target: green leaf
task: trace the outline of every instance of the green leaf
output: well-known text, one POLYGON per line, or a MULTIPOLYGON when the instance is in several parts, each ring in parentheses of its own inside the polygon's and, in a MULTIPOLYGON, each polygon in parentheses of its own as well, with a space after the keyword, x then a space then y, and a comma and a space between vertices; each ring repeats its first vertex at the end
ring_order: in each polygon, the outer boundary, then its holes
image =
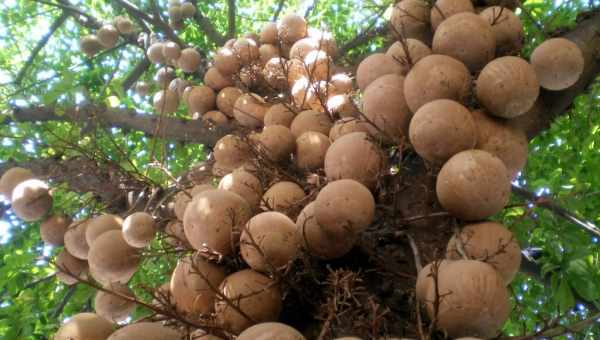
POLYGON ((566 278, 562 278, 554 296, 555 299, 560 311, 564 313, 572 308, 575 304, 575 299, 572 291, 568 281, 566 278))
POLYGON ((570 262, 567 271, 567 277, 569 283, 581 297, 588 301, 593 301, 600 298, 600 288, 598 278, 592 266, 584 259, 579 259, 570 262))

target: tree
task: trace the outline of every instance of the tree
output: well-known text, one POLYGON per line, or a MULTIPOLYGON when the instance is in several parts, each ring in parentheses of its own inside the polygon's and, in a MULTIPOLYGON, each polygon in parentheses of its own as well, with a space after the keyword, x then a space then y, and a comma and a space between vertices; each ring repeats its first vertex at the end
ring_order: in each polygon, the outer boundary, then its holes
MULTIPOLYGON (((214 145, 229 132, 241 133, 234 121, 219 127, 191 117, 183 104, 176 112, 159 114, 166 108, 154 107, 148 97, 140 94, 144 82, 157 92, 162 90, 151 78, 162 68, 149 61, 146 52, 156 38, 195 48, 202 62, 191 74, 177 73, 194 84, 201 84, 218 47, 247 32, 259 32, 264 23, 277 20, 289 13, 301 13, 312 27, 321 27, 332 32, 339 46, 335 62, 342 70, 355 74, 359 63, 369 55, 388 48, 394 41, 404 41, 403 35, 387 23, 394 1, 227 1, 191 2, 196 10, 192 17, 175 23, 166 1, 100 1, 36 0, 2 3, 1 97, 0 174, 15 166, 26 168, 50 184, 53 200, 52 211, 80 220, 106 212, 126 217, 137 211, 151 212, 162 230, 150 245, 142 250, 144 260, 128 285, 135 292, 136 307, 131 316, 135 320, 166 315, 169 324, 193 329, 202 326, 223 336, 222 331, 167 307, 157 287, 168 281, 178 259, 193 252, 187 247, 169 245, 164 229, 169 221, 176 219, 168 203, 196 184, 213 183, 214 145), (130 19, 136 28, 136 34, 120 34, 116 44, 86 56, 77 46, 81 40, 118 16, 130 19)), ((513 312, 503 329, 505 337, 562 336, 593 337, 599 332, 594 323, 598 316, 598 229, 594 224, 598 217, 600 178, 597 173, 600 119, 598 115, 600 20, 595 3, 527 1, 516 10, 525 27, 525 43, 521 56, 528 57, 544 40, 561 35, 577 42, 585 60, 585 69, 576 84, 563 91, 542 91, 535 107, 516 121, 530 138, 528 165, 518 179, 511 202, 494 218, 508 226, 527 254, 520 273, 510 287, 513 312)), ((435 198, 435 177, 440 169, 422 160, 405 142, 382 143, 400 171, 381 180, 376 189, 378 223, 361 234, 360 241, 347 256, 329 262, 305 255, 285 272, 268 270, 274 280, 284 283, 286 295, 281 321, 302 330, 311 339, 355 334, 369 339, 384 335, 443 338, 414 297, 417 268, 444 256, 446 244, 462 223, 442 210, 435 198)), ((0 335, 6 339, 49 338, 66 318, 83 311, 93 311, 96 290, 116 291, 88 277, 71 286, 56 281, 56 257, 63 249, 42 244, 39 223, 20 222, 6 201, 3 206, 0 289, 0 335)), ((292 176, 314 195, 322 185, 323 176, 314 181, 267 162, 258 170, 267 178, 292 176)), ((247 266, 238 255, 219 259, 229 273, 247 266)), ((264 161, 264 150, 248 150, 264 161)))

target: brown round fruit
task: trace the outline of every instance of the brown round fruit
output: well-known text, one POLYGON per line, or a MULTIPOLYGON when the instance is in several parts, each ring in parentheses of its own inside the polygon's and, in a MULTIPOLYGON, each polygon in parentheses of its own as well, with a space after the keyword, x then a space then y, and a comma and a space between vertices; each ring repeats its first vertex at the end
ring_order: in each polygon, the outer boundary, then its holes
POLYGON ((259 149, 270 159, 276 162, 279 162, 289 160, 291 154, 293 153, 296 146, 295 138, 289 128, 281 125, 272 125, 264 128, 259 138, 259 149))
POLYGON ((329 138, 333 143, 340 137, 350 133, 357 132, 363 132, 373 136, 377 134, 377 131, 375 127, 369 123, 363 120, 357 118, 351 117, 345 117, 335 122, 329 133, 329 138))
POLYGON ((135 339, 152 340, 183 340, 184 338, 179 331, 165 326, 159 323, 143 322, 138 322, 136 323, 130 324, 114 332, 107 340, 131 340, 135 339))
POLYGON ((302 169, 310 171, 323 167, 326 153, 331 144, 329 137, 319 132, 311 131, 307 131, 300 135, 296 140, 296 145, 295 160, 297 165, 302 169))
MULTIPOLYGON (((102 317, 115 323, 126 320, 136 307, 136 303, 123 298, 117 295, 102 291, 99 290, 96 294, 94 302, 94 308, 97 314, 102 317)), ((105 288, 131 298, 134 298, 135 296, 131 289, 126 285, 118 283, 108 284, 105 288)))
POLYGON ((231 173, 223 177, 220 182, 218 188, 224 190, 231 191, 239 195, 247 201, 253 211, 257 210, 260 204, 261 199, 264 190, 260 181, 256 176, 242 168, 238 168, 231 173))
POLYGON ((89 247, 86 240, 86 230, 88 226, 89 220, 86 220, 80 221, 76 221, 72 223, 69 226, 64 236, 64 241, 65 249, 69 251, 73 256, 82 260, 87 260, 88 257, 89 247))
POLYGON ((285 324, 274 322, 265 322, 253 326, 247 329, 238 336, 236 340, 254 340, 258 339, 265 340, 305 340, 306 338, 299 332, 295 329, 285 324))
POLYGON ((406 135, 408 130, 411 114, 404 95, 405 77, 395 74, 388 74, 377 79, 368 86, 363 95, 363 111, 368 120, 386 135, 386 139, 396 139, 406 135))
POLYGON ((236 54, 243 65, 249 65, 252 61, 256 60, 260 56, 259 51, 258 45, 256 41, 252 39, 240 38, 236 40, 233 46, 233 50, 235 54, 236 54))
POLYGON ((390 56, 383 53, 376 53, 370 55, 360 63, 356 72, 356 80, 359 88, 364 91, 373 81, 384 75, 391 74, 403 75, 404 68, 390 56))
POLYGON ((35 177, 31 170, 19 167, 12 167, 4 173, 0 179, 0 193, 4 196, 6 200, 11 201, 12 193, 15 187, 20 183, 35 177))
POLYGON ((285 90, 287 86, 286 67, 287 61, 284 59, 277 56, 272 58, 267 61, 263 70, 263 76, 266 81, 272 88, 276 89, 285 90))
POLYGON ((583 55, 579 47, 573 42, 564 38, 553 38, 545 41, 535 49, 531 55, 531 63, 536 73, 542 87, 549 90, 562 90, 570 87, 576 83, 582 74, 584 66, 584 60, 583 55))
POLYGON ((462 105, 454 101, 446 99, 438 99, 424 105, 419 109, 410 122, 409 134, 411 142, 416 151, 420 156, 428 161, 435 163, 443 163, 458 152, 471 149, 476 145, 477 139, 477 127, 470 111, 462 105))
POLYGON ((468 150, 456 154, 446 162, 440 171, 437 178, 436 190, 438 199, 443 208, 453 215, 461 219, 469 221, 485 219, 501 211, 509 200, 511 189, 510 178, 503 162, 495 156, 485 151, 479 150, 468 150))
POLYGON ((532 108, 539 94, 539 83, 534 68, 524 60, 518 57, 509 56, 496 59, 487 64, 478 76, 476 83, 476 96, 480 103, 493 115, 504 118, 513 118, 523 114, 532 108))
POLYGON ((306 21, 302 16, 295 14, 288 14, 281 19, 278 24, 278 35, 281 40, 286 43, 292 44, 297 41, 303 38, 307 35, 307 25, 306 21))
POLYGON ((331 119, 324 113, 312 110, 306 110, 299 113, 294 119, 291 124, 291 131, 293 135, 297 138, 304 133, 309 131, 313 131, 322 133, 328 135, 332 125, 331 119))
POLYGON ((226 115, 219 111, 214 110, 210 111, 209 111, 202 115, 202 121, 214 126, 224 125, 228 124, 229 120, 229 119, 226 115))
POLYGON ((71 317, 66 323, 62 325, 54 336, 54 340, 106 340, 114 331, 114 326, 112 323, 96 314, 92 313, 80 313, 71 317))
POLYGON ((177 93, 168 89, 162 90, 156 93, 153 98, 153 103, 155 111, 160 114, 170 114, 176 112, 179 105, 179 97, 177 93))
POLYGON ((251 150, 249 145, 239 137, 234 135, 226 135, 216 143, 213 151, 215 160, 224 168, 229 169, 230 172, 243 165, 249 160, 251 150))
POLYGON ((281 125, 287 127, 291 127, 292 122, 296 115, 289 107, 284 104, 275 104, 268 109, 264 117, 264 125, 266 126, 277 125, 281 125))
POLYGON ((298 257, 300 249, 300 242, 295 224, 290 218, 283 214, 278 212, 263 212, 250 219, 246 225, 241 235, 240 242, 240 252, 245 262, 254 270, 268 273, 283 269, 298 257))
POLYGON ((475 11, 474 7, 471 0, 436 0, 434 5, 430 11, 430 15, 431 25, 434 31, 436 31, 441 23, 453 16, 460 13, 467 12, 474 13, 475 11))
POLYGON ((430 12, 430 6, 426 1, 420 0, 402 0, 394 5, 391 17, 391 24, 394 32, 401 35, 406 38, 416 39, 427 43, 431 41, 430 12))
POLYGON ((261 64, 265 64, 270 60, 273 58, 277 58, 280 57, 280 52, 278 47, 274 45, 268 44, 264 44, 259 47, 260 60, 261 64))
POLYGON ((214 64, 217 69, 224 75, 231 75, 239 71, 241 67, 241 62, 238 56, 232 49, 223 47, 225 48, 219 49, 214 57, 214 64))
POLYGON ((135 32, 135 27, 133 23, 129 18, 121 16, 117 16, 114 22, 115 26, 120 33, 123 34, 127 35, 135 32))
POLYGON ((264 24, 260 32, 259 42, 262 44, 271 44, 276 45, 278 42, 278 31, 277 24, 273 22, 269 22, 264 24))
POLYGON ((404 93, 407 104, 411 111, 414 113, 423 105, 436 99, 449 99, 454 100, 460 103, 464 103, 469 98, 472 82, 470 72, 463 63, 451 57, 440 55, 430 55, 417 62, 405 78, 404 87, 404 93))
POLYGON ((277 284, 266 276, 252 270, 243 270, 227 276, 218 289, 228 300, 217 298, 215 305, 217 323, 226 329, 234 333, 238 334, 254 324, 237 311, 240 310, 256 323, 274 321, 278 319, 282 306, 282 295, 280 289, 277 284), (229 305, 233 302, 234 306, 229 305))
POLYGON ((353 85, 352 78, 346 74, 344 73, 333 74, 332 76, 329 83, 335 90, 336 94, 345 94, 351 92, 353 89, 353 85))
MULTIPOLYGON (((521 261, 521 250, 519 244, 513 234, 502 224, 490 221, 466 225, 458 235, 462 249, 468 258, 488 263, 497 270, 506 285, 510 284, 519 270, 521 261)), ((446 258, 453 260, 461 259, 462 257, 458 250, 456 235, 450 239, 447 247, 446 258)))
POLYGON ((522 48, 524 36, 523 25, 518 16, 514 14, 511 10, 498 6, 492 6, 483 10, 479 15, 491 24, 496 41, 496 54, 500 56, 505 55, 517 54, 522 48))
POLYGON ((189 2, 184 2, 181 6, 182 13, 184 18, 192 18, 196 14, 197 10, 193 3, 189 2))
POLYGON ((122 230, 123 219, 116 215, 108 214, 104 214, 93 218, 88 222, 85 234, 86 242, 90 247, 97 238, 102 234, 108 231, 113 230, 122 230))
POLYGON ((186 73, 193 73, 198 71, 200 65, 202 60, 200 53, 193 48, 186 48, 181 51, 181 55, 177 61, 177 64, 182 71, 186 73))
POLYGON ((119 37, 119 33, 117 29, 112 25, 103 25, 97 32, 97 37, 101 45, 105 48, 113 48, 117 42, 119 37))
POLYGON ((217 108, 224 114, 233 119, 234 105, 236 101, 243 93, 239 88, 235 87, 226 87, 221 90, 218 94, 216 101, 217 108))
POLYGON ((192 86, 188 96, 187 101, 188 108, 191 113, 197 113, 201 115, 215 108, 216 102, 216 95, 213 89, 209 87, 204 85, 205 86, 192 86))
POLYGON ((357 181, 370 188, 375 188, 380 175, 384 169, 385 160, 382 150, 374 143, 370 139, 367 133, 361 132, 355 132, 343 136, 337 139, 329 148, 325 157, 324 168, 327 178, 331 181, 342 179, 352 179, 357 181))
POLYGON ((65 248, 56 257, 55 265, 57 270, 56 277, 62 282, 68 285, 72 285, 79 282, 76 277, 85 278, 88 270, 88 265, 87 261, 79 259, 70 254, 65 248))
POLYGON ((155 78, 156 81, 158 85, 161 89, 169 88, 169 86, 172 80, 176 78, 175 68, 174 70, 172 67, 166 66, 165 67, 161 67, 157 72, 155 78))
POLYGON ((174 61, 178 59, 181 55, 181 48, 177 43, 170 41, 163 43, 163 56, 169 61, 174 61))
POLYGON ((157 231, 157 227, 156 223, 151 215, 145 212, 137 212, 128 216, 123 223, 123 235, 126 242, 131 246, 137 248, 142 248, 148 245, 154 238, 157 231))
POLYGON ((88 56, 89 58, 93 57, 103 49, 103 46, 100 41, 96 35, 89 35, 81 38, 80 43, 80 47, 82 52, 88 56))
POLYGON ((64 243, 64 236, 68 228, 71 223, 71 219, 63 215, 52 215, 40 224, 40 232, 41 238, 45 244, 55 246, 62 246, 64 243))
POLYGON ((231 78, 220 73, 217 68, 211 67, 206 71, 204 78, 204 84, 210 87, 215 91, 219 91, 227 87, 235 85, 231 78))
POLYGON ((11 207, 15 215, 22 220, 26 222, 31 222, 36 221, 44 217, 50 210, 52 208, 53 200, 50 194, 48 185, 44 182, 36 179, 28 179, 18 184, 12 192, 11 201, 11 207))
POLYGON ((97 281, 104 283, 116 282, 125 283, 133 276, 141 259, 139 251, 126 243, 121 230, 110 230, 98 236, 91 246, 88 255, 88 259, 92 274, 97 281))
POLYGON ((258 95, 251 93, 243 94, 235 101, 233 113, 236 120, 243 126, 251 128, 257 128, 262 126, 264 117, 268 108, 267 103, 258 95))
POLYGON ((166 59, 163 54, 163 46, 164 46, 162 42, 156 42, 149 46, 146 52, 146 54, 151 63, 158 64, 164 64, 166 63, 166 59))
POLYGON ((388 48, 386 55, 393 58, 402 68, 402 75, 406 75, 412 66, 421 59, 433 53, 431 50, 426 44, 419 40, 409 38, 404 41, 397 41, 388 48))
POLYGON ((169 244, 175 247, 181 247, 190 248, 189 243, 185 234, 183 223, 180 221, 176 220, 168 223, 165 228, 165 241, 169 244))
POLYGON ((299 205, 301 200, 303 200, 306 196, 304 191, 297 183, 286 181, 274 183, 264 194, 262 200, 261 207, 265 210, 271 210, 286 213, 299 205))

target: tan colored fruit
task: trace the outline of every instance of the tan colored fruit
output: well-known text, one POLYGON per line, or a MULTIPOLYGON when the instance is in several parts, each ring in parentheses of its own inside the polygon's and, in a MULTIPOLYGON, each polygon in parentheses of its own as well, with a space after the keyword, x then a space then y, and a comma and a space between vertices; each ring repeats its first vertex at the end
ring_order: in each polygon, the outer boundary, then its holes
POLYGON ((182 9, 180 5, 173 5, 168 7, 168 14, 170 21, 177 22, 179 22, 183 20, 183 13, 182 9))
POLYGON ((369 136, 363 132, 355 132, 343 136, 337 139, 329 148, 325 156, 324 169, 328 179, 331 181, 342 179, 352 179, 357 181, 370 188, 375 188, 380 175, 384 169, 385 162, 382 151, 375 143, 371 141, 369 136))
POLYGON ((477 127, 470 111, 462 105, 454 101, 446 99, 438 99, 422 106, 413 117, 410 123, 409 134, 411 142, 416 151, 420 156, 428 161, 436 163, 443 163, 458 152, 474 148, 477 141, 477 127))
POLYGON ((278 33, 277 24, 273 22, 269 22, 264 24, 260 32, 260 37, 259 39, 261 44, 268 44, 277 45, 278 41, 278 33))
POLYGON ((234 105, 237 100, 243 93, 239 88, 235 87, 226 87, 221 90, 218 94, 216 101, 217 108, 223 113, 229 117, 233 119, 234 105))
POLYGON ((193 86, 190 91, 187 99, 187 103, 189 111, 193 113, 203 114, 215 108, 216 102, 216 95, 213 89, 209 87, 204 85, 205 86, 193 86))
POLYGON ((344 235, 342 239, 350 239, 352 235, 356 235, 363 231, 373 222, 375 210, 375 203, 374 198, 369 189, 359 182, 351 179, 342 179, 330 182, 319 192, 315 201, 314 214, 317 223, 325 230, 329 233, 335 235, 344 235))
POLYGON ((281 125, 289 128, 296 115, 287 105, 283 104, 275 104, 268 109, 264 117, 264 126, 281 125))
POLYGON ((251 218, 251 210, 250 206, 246 200, 234 192, 219 189, 205 191, 196 196, 188 205, 185 212, 183 222, 186 237, 194 249, 200 250, 206 248, 220 253, 224 255, 229 255, 234 249, 243 225, 251 218))
POLYGON ((504 118, 513 118, 523 114, 532 108, 539 94, 539 83, 534 68, 524 60, 518 57, 507 56, 496 59, 492 61, 482 70, 477 79, 476 84, 476 96, 480 103, 493 115, 504 118))
POLYGON ((100 41, 96 35, 87 35, 89 36, 85 36, 80 39, 80 45, 81 51, 85 54, 90 58, 94 57, 96 54, 103 50, 103 46, 100 41))
POLYGON ((126 242, 131 246, 137 248, 142 248, 148 245, 155 237, 157 230, 157 225, 153 218, 150 214, 143 212, 137 212, 128 216, 123 223, 123 235, 126 242))
POLYGON ((165 241, 169 244, 175 247, 189 247, 189 243, 185 234, 183 224, 181 221, 176 220, 168 223, 165 229, 165 235, 166 233, 165 241))
POLYGON ((449 99, 454 100, 460 103, 464 103, 468 98, 470 94, 472 80, 468 69, 463 63, 451 57, 440 55, 430 55, 417 62, 405 78, 404 87, 404 95, 409 108, 414 113, 423 105, 436 99, 449 99))
POLYGON ((233 80, 229 77, 225 76, 218 71, 215 67, 210 67, 207 71, 204 77, 204 83, 216 91, 220 91, 222 89, 226 87, 233 86, 234 84, 233 80))
POLYGON ((304 191, 297 183, 286 181, 274 183, 264 194, 262 200, 261 207, 266 210, 270 210, 287 213, 294 208, 296 208, 305 197, 306 196, 304 191))
POLYGON ((285 59, 278 57, 274 57, 267 61, 264 68, 262 72, 265 79, 269 85, 275 89, 284 90, 288 86, 286 74, 286 66, 287 62, 285 59))
POLYGON ((221 112, 220 111, 212 110, 202 115, 202 121, 206 122, 210 124, 218 126, 221 125, 226 125, 229 121, 228 117, 221 112))
POLYGON ((274 281, 263 275, 252 270, 242 270, 228 276, 220 285, 219 290, 229 301, 217 298, 215 305, 217 323, 226 329, 237 334, 254 324, 237 311, 240 310, 255 322, 263 322, 274 321, 278 319, 282 306, 282 295, 279 287, 274 281), (229 302, 233 303, 236 308, 232 307, 229 302))
POLYGON ((205 191, 215 189, 212 185, 203 184, 205 185, 197 185, 190 189, 180 191, 175 195, 175 199, 174 210, 176 216, 179 220, 183 220, 184 214, 188 204, 193 198, 195 196, 205 191))
POLYGON ((412 116, 406 101, 404 88, 406 83, 404 76, 394 74, 388 74, 377 79, 364 91, 363 102, 363 110, 364 114, 377 128, 385 133, 390 139, 399 138, 407 134, 410 120, 412 116))
POLYGON ((582 74, 584 67, 584 60, 583 55, 579 47, 573 42, 564 38, 554 38, 547 40, 537 47, 531 55, 530 60, 539 80, 541 86, 549 90, 562 90, 570 87, 576 83, 582 74))
POLYGON ((280 19, 278 26, 278 35, 280 39, 284 42, 291 44, 303 38, 307 35, 307 25, 306 21, 302 16, 295 14, 289 14, 280 19))
POLYGON ((372 82, 384 75, 391 74, 395 74, 402 75, 404 70, 405 69, 390 56, 382 53, 376 53, 370 55, 360 63, 356 72, 356 80, 359 88, 364 91, 372 82))
POLYGON ((85 234, 86 241, 91 248, 94 241, 102 234, 108 231, 113 230, 122 230, 123 220, 122 218, 116 215, 108 214, 105 214, 92 218, 88 223, 85 234))
MULTIPOLYGON (((94 309, 98 315, 115 323, 126 320, 136 307, 135 302, 129 301, 117 295, 102 291, 97 291, 94 302, 94 309)), ((107 289, 113 292, 116 292, 129 297, 134 298, 135 296, 131 289, 126 285, 118 283, 114 283, 106 286, 107 289)))
POLYGON ((185 80, 180 78, 174 78, 169 84, 168 89, 178 94, 179 98, 182 98, 184 92, 187 88, 192 86, 190 81, 185 80))
POLYGON ((332 115, 340 117, 356 117, 360 115, 360 112, 353 101, 348 94, 344 94, 330 96, 327 100, 327 111, 332 115))
POLYGON ((162 90, 156 93, 153 98, 153 102, 154 108, 158 114, 168 114, 176 112, 179 105, 179 98, 177 93, 173 91, 166 89, 168 90, 162 90))
POLYGON ((46 245, 58 246, 62 246, 64 243, 64 236, 68 228, 71 223, 71 219, 63 215, 53 215, 44 220, 40 225, 40 232, 41 238, 46 245))
POLYGON ((231 171, 243 165, 249 160, 251 151, 250 146, 239 137, 234 135, 226 135, 215 144, 214 153, 215 160, 223 167, 231 171))
POLYGON ((143 322, 136 323, 130 324, 113 333, 107 340, 131 340, 135 339, 152 340, 183 340, 184 338, 182 334, 174 329, 166 327, 159 323, 143 322))
POLYGON ((305 340, 306 338, 299 332, 295 329, 282 323, 272 322, 265 322, 253 326, 247 329, 238 336, 237 340, 254 340, 258 339, 265 340, 305 340))
POLYGON ((352 248, 356 242, 357 238, 357 234, 349 231, 343 228, 327 228, 322 226, 317 222, 314 211, 315 202, 311 202, 302 210, 297 219, 296 225, 303 248, 312 255, 325 259, 333 259, 341 257, 348 253, 352 248))
POLYGON ((406 75, 412 66, 421 59, 433 53, 431 50, 425 43, 419 40, 410 38, 403 42, 397 41, 388 48, 386 55, 393 58, 402 68, 402 75, 406 75))
POLYGON ((518 16, 517 16, 509 9, 498 6, 494 6, 484 9, 479 15, 490 23, 496 39, 496 54, 500 56, 518 53, 522 48, 524 36, 523 26, 518 16))
POLYGON ((77 258, 72 255, 65 249, 64 249, 57 255, 56 259, 55 264, 57 272, 56 275, 58 279, 63 283, 68 285, 72 285, 78 283, 78 281, 76 277, 85 278, 88 270, 88 262, 77 258))
POLYGON ((220 182, 218 188, 221 189, 234 192, 246 200, 249 204, 253 211, 257 210, 260 204, 260 201, 264 191, 261 183, 259 179, 251 173, 242 168, 240 168, 235 170, 231 173, 223 177, 220 182))
POLYGON ((96 314, 92 313, 80 313, 71 317, 66 323, 62 325, 54 336, 54 340, 106 340, 114 330, 114 326, 112 323, 96 314))
POLYGON ((257 42, 253 39, 243 38, 238 38, 233 46, 233 50, 235 54, 236 54, 243 65, 249 65, 253 61, 259 58, 260 54, 259 55, 259 50, 257 42))
POLYGON ((115 26, 120 33, 123 34, 127 35, 135 32, 135 27, 132 21, 128 18, 122 16, 118 16, 115 20, 115 26))
POLYGON ((430 6, 426 1, 420 0, 403 0, 395 4, 391 18, 391 24, 395 33, 403 36, 406 38, 416 39, 427 43, 431 41, 430 12, 430 6))
POLYGON ((475 11, 474 7, 471 0, 436 0, 434 5, 430 11, 430 15, 431 25, 434 31, 436 31, 441 23, 447 19, 457 14, 465 12, 474 13, 475 11))
POLYGON ((184 2, 181 6, 183 16, 185 17, 183 18, 193 18, 197 11, 196 8, 193 3, 189 2, 184 2))
MULTIPOLYGON (((470 259, 481 261, 489 264, 497 270, 506 285, 510 284, 519 270, 521 261, 521 249, 518 242, 510 230, 500 223, 490 221, 466 225, 458 235, 461 246, 466 256, 470 259)), ((457 248, 456 235, 450 239, 447 247, 446 258, 453 260, 461 259, 462 257, 457 248)))
POLYGON ((200 53, 193 48, 186 48, 181 51, 181 54, 177 62, 178 65, 181 70, 186 73, 193 73, 198 71, 200 65, 202 60, 200 53))
POLYGON ((152 63, 157 64, 164 64, 166 63, 166 59, 164 55, 163 54, 163 46, 164 46, 162 42, 156 42, 154 43, 148 47, 146 54, 148 58, 152 63))
POLYGON ((265 101, 258 95, 251 93, 240 95, 234 105, 234 118, 242 125, 251 128, 257 128, 263 125, 263 119, 268 107, 265 101))
POLYGON ((162 89, 169 88, 170 82, 176 78, 175 70, 173 68, 169 67, 161 67, 156 74, 155 79, 157 83, 161 90, 162 89))
POLYGON ((198 252, 194 255, 184 257, 178 261, 177 265, 172 274, 170 284, 170 290, 174 299, 177 310, 191 316, 196 317, 209 314, 214 310, 215 293, 210 287, 218 287, 225 278, 225 273, 224 269, 207 261, 198 252))
POLYGON ((300 250, 300 242, 295 223, 288 217, 282 213, 270 211, 258 214, 249 220, 241 234, 240 243, 240 252, 245 262, 254 270, 267 273, 283 269, 298 257, 300 250))
POLYGON ((280 52, 278 47, 274 45, 268 44, 264 44, 259 47, 260 60, 261 64, 265 64, 270 60, 273 58, 280 57, 280 52))
POLYGON ((481 111, 474 111, 472 114, 477 127, 477 143, 475 148, 489 152, 502 160, 506 167, 511 178, 515 178, 518 174, 524 168, 527 161, 528 151, 528 140, 524 131, 510 124, 504 120, 490 116, 481 111))
POLYGON ((476 72, 480 70, 490 61, 495 57, 496 41, 494 32, 491 25, 482 17, 474 13, 465 12, 456 14, 448 18, 441 23, 434 34, 432 47, 433 53, 445 55, 452 57, 463 62, 471 72, 476 72))
POLYGON ((92 274, 97 281, 104 283, 117 282, 126 283, 134 274, 141 259, 138 249, 131 247, 126 243, 121 230, 110 230, 100 235, 91 245, 88 256, 88 260, 92 274))
POLYGON ((290 50, 290 56, 289 54, 290 59, 295 59, 304 60, 309 53, 313 51, 319 50, 319 41, 311 37, 307 37, 299 40, 295 42, 292 46, 290 50))
POLYGON ((501 211, 509 200, 511 189, 510 177, 502 161, 494 155, 482 150, 468 150, 456 154, 445 163, 438 175, 436 189, 438 199, 443 208, 453 215, 461 219, 469 221, 480 220, 487 218, 501 211))
POLYGON ((288 61, 287 69, 288 79, 288 84, 291 88, 298 82, 304 79, 308 80, 309 76, 306 66, 302 60, 297 59, 293 59, 288 61))
POLYGON ((87 219, 85 220, 74 221, 68 228, 64 236, 64 241, 65 249, 69 251, 73 256, 82 260, 87 260, 88 257, 89 247, 86 240, 85 234, 90 220, 87 219))
MULTIPOLYGON (((304 78, 301 78, 294 83, 291 89, 292 98, 294 107, 298 109, 309 110, 315 106, 320 105, 319 97, 317 96, 316 89, 319 88, 316 83, 311 83, 308 77, 304 78)), ((320 112, 324 110, 317 109, 316 111, 320 112)))
POLYGON ((357 132, 364 132, 372 136, 377 134, 376 128, 369 123, 363 120, 357 118, 351 117, 345 117, 335 122, 329 133, 329 138, 333 143, 340 137, 350 133, 357 132))
POLYGON ((249 65, 242 67, 238 75, 241 83, 244 87, 250 90, 263 87, 268 85, 264 79, 262 71, 263 69, 261 63, 256 62, 249 65))
POLYGON ((170 41, 168 42, 163 43, 163 48, 162 52, 164 57, 168 60, 170 61, 179 59, 181 55, 181 48, 177 43, 170 41))
POLYGON ((308 53, 304 59, 304 63, 306 67, 307 71, 309 75, 309 79, 316 81, 328 80, 332 70, 333 66, 332 62, 329 56, 323 51, 315 50, 308 53))
MULTIPOLYGON (((430 317, 434 317, 435 312, 434 301, 439 301, 436 318, 438 328, 447 332, 448 336, 454 338, 465 336, 477 336, 488 339, 497 336, 500 329, 508 317, 511 309, 508 291, 506 290, 503 280, 491 266, 483 262, 471 260, 459 260, 457 261, 444 261, 440 262, 436 275, 422 275, 420 272, 417 284, 423 287, 420 300, 425 303, 430 317), (436 291, 443 299, 436 299, 436 291), (428 282, 418 282, 424 280, 428 282)), ((430 266, 428 271, 433 271, 430 266)))
POLYGON ((219 49, 214 57, 214 64, 217 69, 224 75, 231 75, 239 71, 241 67, 241 63, 240 59, 236 53, 232 49, 223 47, 225 48, 219 49))
POLYGON ((49 192, 49 187, 45 182, 35 179, 28 179, 16 185, 12 192, 11 201, 11 207, 15 215, 22 220, 26 222, 31 222, 36 221, 44 217, 49 212, 52 207, 53 199, 49 192))
POLYGON ((103 25, 97 32, 97 37, 101 45, 105 48, 113 48, 116 44, 118 40, 119 36, 119 31, 112 25, 103 25))
POLYGON ((281 125, 270 125, 272 126, 265 127, 259 137, 259 149, 263 151, 266 156, 273 161, 278 162, 289 160, 291 154, 293 153, 296 146, 295 138, 289 128, 281 125))
POLYGON ((351 92, 353 90, 353 86, 352 79, 347 74, 343 73, 337 73, 339 74, 335 74, 331 77, 330 84, 335 90, 336 94, 343 94, 351 92))
POLYGON ((311 131, 307 131, 300 135, 296 140, 296 145, 295 160, 297 165, 302 169, 312 171, 323 167, 326 153, 331 144, 329 137, 319 132, 311 131))
POLYGON ((34 178, 34 174, 31 170, 19 167, 12 167, 4 173, 0 179, 0 194, 3 195, 6 200, 11 201, 12 193, 15 187, 20 183, 30 179, 34 178))
POLYGON ((331 32, 323 31, 318 29, 312 28, 308 28, 308 36, 316 41, 318 46, 320 50, 326 52, 329 57, 334 58, 337 56, 338 50, 337 44, 334 36, 331 32))
POLYGON ((150 91, 150 86, 148 83, 140 81, 136 83, 135 90, 138 95, 144 97, 148 95, 150 91))
POLYGON ((318 132, 323 134, 328 135, 330 130, 333 125, 330 118, 324 113, 312 110, 306 110, 299 113, 294 119, 291 124, 290 128, 293 135, 297 138, 305 132, 311 131, 318 132))

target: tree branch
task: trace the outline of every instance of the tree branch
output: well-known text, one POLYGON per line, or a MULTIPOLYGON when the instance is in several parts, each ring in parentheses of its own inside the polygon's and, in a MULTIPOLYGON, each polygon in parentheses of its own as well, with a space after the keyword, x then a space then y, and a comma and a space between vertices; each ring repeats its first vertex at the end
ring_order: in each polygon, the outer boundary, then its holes
POLYGON ((198 0, 191 0, 192 4, 196 7, 197 10, 195 14, 195 19, 198 24, 212 42, 217 45, 220 46, 224 45, 227 39, 219 33, 215 28, 211 21, 207 17, 203 15, 198 4, 198 0))
POLYGON ((234 38, 236 34, 236 0, 228 0, 228 29, 227 38, 230 39, 234 38))
POLYGON ((123 82, 122 86, 124 91, 125 92, 131 88, 139 79, 149 68, 151 64, 147 57, 144 54, 144 57, 128 75, 123 82))
POLYGON ((275 22, 277 21, 282 11, 285 4, 286 0, 279 0, 278 6, 273 16, 272 21, 275 22))
POLYGON ((360 33, 354 38, 341 46, 338 52, 338 58, 345 56, 348 51, 359 46, 364 44, 368 42, 377 36, 387 34, 389 31, 389 25, 385 25, 380 27, 374 27, 372 26, 360 33))

